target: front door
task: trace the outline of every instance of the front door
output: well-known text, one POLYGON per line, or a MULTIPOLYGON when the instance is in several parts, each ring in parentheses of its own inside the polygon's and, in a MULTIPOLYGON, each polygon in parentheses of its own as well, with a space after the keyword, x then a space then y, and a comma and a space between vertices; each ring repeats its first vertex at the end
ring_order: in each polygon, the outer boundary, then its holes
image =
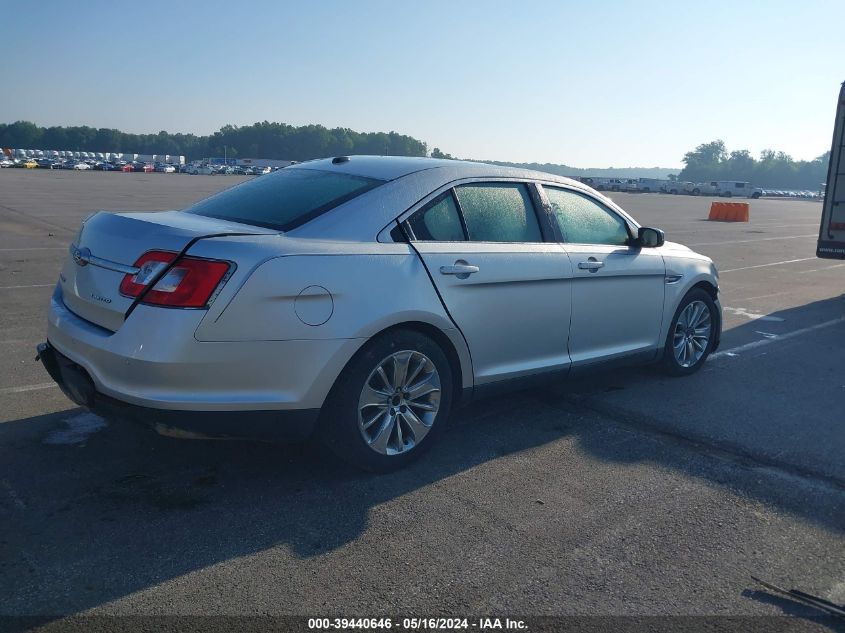
POLYGON ((569 342, 570 357, 574 366, 633 355, 655 352, 658 346, 663 314, 665 283, 665 266, 662 256, 654 249, 629 246, 633 237, 625 219, 600 201, 586 194, 563 188, 543 187, 564 240, 564 247, 571 260, 573 269, 572 296, 572 315, 569 342))
POLYGON ((572 268, 568 257, 559 244, 544 242, 527 183, 502 183, 475 183, 459 186, 445 193, 415 213, 408 222, 414 236, 414 245, 423 260, 450 315, 466 339, 472 358, 476 385, 569 367, 567 346, 570 319, 572 268))

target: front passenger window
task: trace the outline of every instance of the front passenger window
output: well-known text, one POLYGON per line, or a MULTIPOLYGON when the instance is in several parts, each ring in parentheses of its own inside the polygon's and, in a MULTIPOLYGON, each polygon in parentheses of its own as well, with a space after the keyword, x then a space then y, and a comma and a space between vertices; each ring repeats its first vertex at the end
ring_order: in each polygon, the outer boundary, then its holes
POLYGON ((587 196, 572 191, 544 186, 555 219, 566 242, 580 244, 627 245, 630 238, 626 222, 618 215, 607 209, 587 196))

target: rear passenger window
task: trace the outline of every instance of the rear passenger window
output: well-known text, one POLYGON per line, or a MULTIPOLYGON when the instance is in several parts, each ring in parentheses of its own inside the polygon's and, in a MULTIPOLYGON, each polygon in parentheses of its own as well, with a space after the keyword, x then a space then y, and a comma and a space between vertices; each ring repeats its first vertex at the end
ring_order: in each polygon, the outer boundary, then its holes
POLYGON ((464 241, 465 237, 457 208, 451 190, 447 194, 435 200, 413 215, 408 222, 416 240, 425 241, 464 241))
POLYGON ((548 187, 544 187, 555 218, 566 242, 581 244, 626 245, 629 239, 629 235, 626 222, 619 216, 586 196, 572 191, 548 187))
POLYGON ((542 235, 529 193, 526 185, 517 183, 480 183, 459 186, 455 189, 467 229, 469 240, 474 241, 499 242, 543 242, 542 235))

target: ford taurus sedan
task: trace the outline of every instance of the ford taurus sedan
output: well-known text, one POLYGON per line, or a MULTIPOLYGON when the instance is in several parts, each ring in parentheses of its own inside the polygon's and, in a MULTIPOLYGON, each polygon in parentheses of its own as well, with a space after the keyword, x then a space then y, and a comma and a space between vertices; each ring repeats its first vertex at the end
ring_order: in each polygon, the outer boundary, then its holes
POLYGON ((398 468, 423 453, 444 430, 454 405, 519 385, 558 380, 613 364, 659 362, 673 376, 695 373, 719 343, 721 324, 717 273, 711 259, 664 240, 662 231, 642 226, 610 200, 581 183, 544 173, 450 160, 353 156, 301 163, 224 191, 185 210, 153 213, 97 213, 86 219, 74 241, 51 300, 47 341, 39 346, 39 358, 67 395, 77 403, 110 417, 137 418, 166 430, 202 436, 315 435, 342 458, 372 471, 398 468))

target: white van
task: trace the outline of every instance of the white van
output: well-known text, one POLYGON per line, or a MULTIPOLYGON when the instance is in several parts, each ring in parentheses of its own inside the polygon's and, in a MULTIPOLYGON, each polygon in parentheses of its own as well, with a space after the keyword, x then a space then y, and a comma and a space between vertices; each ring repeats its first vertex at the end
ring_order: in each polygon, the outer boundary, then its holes
POLYGON ((731 197, 736 196, 754 198, 759 198, 762 192, 759 188, 754 188, 748 181, 711 181, 706 183, 697 183, 688 187, 687 192, 693 195, 710 195, 724 197, 731 197))

